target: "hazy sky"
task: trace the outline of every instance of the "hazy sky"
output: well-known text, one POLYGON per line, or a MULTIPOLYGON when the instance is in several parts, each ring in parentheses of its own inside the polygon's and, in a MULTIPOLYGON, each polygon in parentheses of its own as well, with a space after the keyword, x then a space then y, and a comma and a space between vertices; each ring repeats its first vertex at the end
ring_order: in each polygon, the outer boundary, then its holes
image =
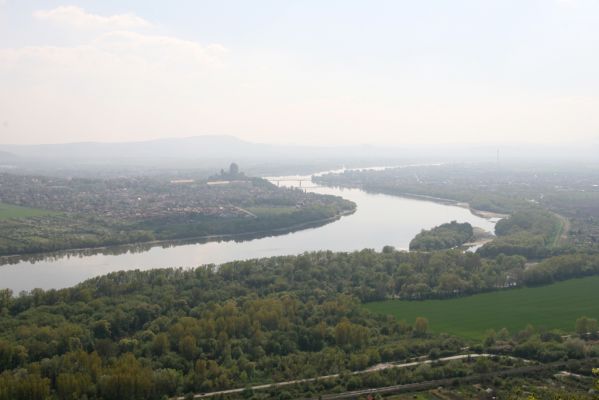
POLYGON ((54 1, 0 0, 0 143, 46 143, 80 141, 120 141, 209 134, 230 134, 251 141, 312 144, 361 143, 509 142, 599 141, 599 0, 491 0, 351 1, 347 0, 199 1, 54 1))

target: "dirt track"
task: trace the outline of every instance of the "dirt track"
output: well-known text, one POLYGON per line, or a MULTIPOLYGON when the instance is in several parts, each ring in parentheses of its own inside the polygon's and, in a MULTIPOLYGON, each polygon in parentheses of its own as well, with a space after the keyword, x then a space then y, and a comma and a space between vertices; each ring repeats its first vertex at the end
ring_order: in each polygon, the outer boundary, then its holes
MULTIPOLYGON (((341 374, 328 375, 311 378, 294 380, 268 384, 254 386, 246 388, 241 388, 218 391, 206 393, 199 393, 192 396, 195 399, 207 398, 222 395, 243 393, 246 389, 257 390, 261 390, 270 388, 274 388, 304 383, 314 382, 318 380, 324 380, 338 378, 341 374)), ((423 364, 429 364, 433 362, 440 362, 470 358, 489 357, 494 357, 497 355, 483 353, 481 354, 466 354, 458 355, 432 360, 428 359, 420 361, 416 361, 407 363, 385 363, 376 365, 364 370, 351 372, 349 375, 356 375, 365 374, 377 371, 396 368, 405 368, 417 366, 423 364)), ((184 396, 173 398, 173 400, 185 400, 184 396)), ((526 362, 530 362, 529 360, 519 359, 526 362)), ((332 399, 339 397, 331 397, 332 399)), ((419 385, 417 384, 409 384, 412 385, 419 385)))

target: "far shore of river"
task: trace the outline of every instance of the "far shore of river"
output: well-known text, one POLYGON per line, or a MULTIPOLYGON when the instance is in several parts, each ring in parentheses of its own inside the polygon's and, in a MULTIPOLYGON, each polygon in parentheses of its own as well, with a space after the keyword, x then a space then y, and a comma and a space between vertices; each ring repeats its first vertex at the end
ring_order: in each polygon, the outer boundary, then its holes
POLYGON ((12 264, 25 260, 31 260, 42 259, 55 256, 101 254, 105 253, 112 254, 121 254, 129 252, 135 252, 137 248, 146 251, 151 247, 158 246, 168 247, 180 244, 199 243, 204 243, 216 241, 226 241, 240 239, 256 238, 268 236, 278 235, 321 226, 335 221, 343 217, 355 213, 355 209, 343 211, 333 216, 316 220, 307 221, 285 227, 275 228, 267 230, 235 233, 229 234, 219 234, 173 239, 156 240, 140 242, 134 242, 103 246, 75 248, 69 248, 53 251, 4 255, 0 255, 0 266, 12 264))

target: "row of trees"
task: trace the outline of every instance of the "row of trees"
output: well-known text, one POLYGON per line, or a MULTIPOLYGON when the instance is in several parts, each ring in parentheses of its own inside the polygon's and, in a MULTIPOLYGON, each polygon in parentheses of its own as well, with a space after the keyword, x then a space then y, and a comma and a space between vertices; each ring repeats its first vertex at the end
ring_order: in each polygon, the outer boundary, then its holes
MULTIPOLYGON (((119 358, 112 368, 105 368, 100 364, 90 363, 84 354, 68 354, 84 364, 72 369, 81 372, 60 372, 54 379, 54 384, 51 378, 41 378, 34 374, 23 371, 12 376, 6 373, 0 374, 0 400, 25 400, 66 399, 70 400, 99 398, 106 399, 165 399, 169 397, 159 393, 176 393, 176 387, 189 378, 172 369, 150 370, 129 354, 119 358), (95 381, 89 377, 98 376, 95 381)), ((341 373, 337 378, 317 380, 278 388, 274 387, 255 392, 248 388, 240 393, 219 395, 218 399, 283 399, 288 400, 296 398, 315 397, 322 393, 344 391, 452 378, 458 383, 459 379, 475 373, 481 374, 524 366, 522 362, 508 358, 476 358, 450 361, 445 363, 423 364, 411 368, 389 369, 360 374, 341 373)), ((194 376, 210 376, 214 373, 201 362, 194 369, 194 376)), ((193 398, 191 391, 184 398, 193 398)), ((52 369, 48 364, 44 369, 52 369)))
POLYGON ((529 208, 516 211, 512 215, 497 222, 495 227, 495 231, 497 238, 481 247, 477 252, 486 257, 493 257, 500 254, 519 255, 534 259, 544 258, 552 254, 555 243, 560 232, 561 224, 560 220, 553 214, 547 211, 537 208, 529 208))
POLYGON ((599 274, 599 255, 595 254, 585 254, 576 253, 552 257, 546 259, 536 264, 530 265, 524 272, 522 276, 522 283, 530 286, 537 285, 548 284, 573 278, 595 275, 599 274))

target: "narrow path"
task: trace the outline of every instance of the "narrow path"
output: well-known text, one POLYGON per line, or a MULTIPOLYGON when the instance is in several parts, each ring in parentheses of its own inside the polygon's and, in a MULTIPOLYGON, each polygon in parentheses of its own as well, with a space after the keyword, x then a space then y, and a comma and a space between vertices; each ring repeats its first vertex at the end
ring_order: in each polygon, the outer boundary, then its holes
POLYGON ((569 220, 564 216, 554 212, 551 213, 559 220, 561 224, 561 228, 559 230, 556 234, 552 244, 552 248, 564 243, 567 240, 571 225, 569 220))
POLYGON ((568 367, 568 361, 559 361, 553 363, 534 365, 514 368, 479 374, 475 374, 463 377, 445 378, 436 380, 382 387, 365 389, 334 394, 323 395, 309 400, 336 400, 355 399, 361 396, 376 394, 393 394, 426 390, 443 386, 450 386, 457 382, 460 384, 479 381, 483 379, 490 379, 499 376, 520 376, 545 370, 558 369, 562 367, 568 367))
MULTIPOLYGON (((347 375, 359 375, 388 369, 407 368, 425 364, 429 364, 435 362, 441 362, 471 358, 488 357, 494 357, 498 355, 483 353, 482 354, 475 353, 471 354, 464 354, 441 358, 434 360, 429 359, 405 363, 384 363, 373 366, 365 370, 351 372, 347 375)), ((342 374, 334 374, 330 375, 326 375, 313 378, 300 379, 260 385, 244 388, 231 389, 206 393, 202 393, 194 394, 193 398, 197 399, 223 395, 241 393, 247 389, 256 390, 281 387, 298 384, 338 378, 342 374)), ((509 356, 503 356, 529 363, 532 361, 509 356)), ((185 400, 184 396, 172 398, 174 400, 185 400)))
POLYGON ((253 213, 246 209, 236 206, 233 207, 238 210, 238 211, 247 215, 250 217, 255 218, 257 218, 257 216, 253 213))

